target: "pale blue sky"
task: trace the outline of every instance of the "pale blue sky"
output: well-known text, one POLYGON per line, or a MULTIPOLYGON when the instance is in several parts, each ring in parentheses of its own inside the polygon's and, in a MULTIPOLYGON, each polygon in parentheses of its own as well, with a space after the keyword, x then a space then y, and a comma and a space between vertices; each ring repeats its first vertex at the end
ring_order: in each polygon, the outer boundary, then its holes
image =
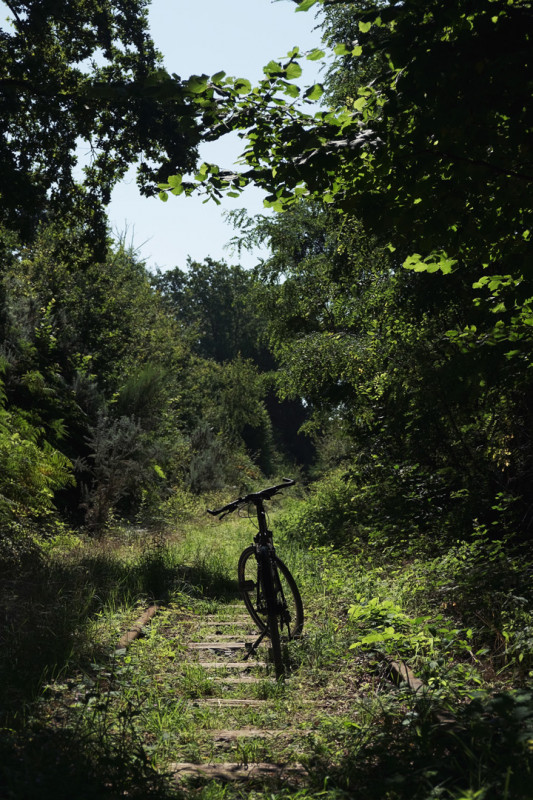
MULTIPOLYGON (((166 68, 184 78, 196 73, 213 74, 222 69, 231 75, 258 81, 262 76, 262 68, 268 61, 282 57, 297 44, 304 51, 320 45, 320 31, 312 31, 316 24, 313 13, 295 13, 295 4, 287 0, 193 0, 152 0, 150 15, 151 32, 157 47, 164 55, 166 68)), ((115 189, 109 211, 112 229, 119 234, 127 230, 127 241, 133 241, 150 268, 168 269, 177 266, 184 267, 188 254, 196 261, 209 256, 235 263, 239 260, 223 247, 235 233, 222 217, 222 210, 244 207, 252 214, 263 213, 263 193, 256 189, 249 189, 238 199, 227 199, 220 207, 211 202, 205 204, 197 197, 170 197, 166 204, 155 198, 144 198, 139 195, 133 175, 115 189)), ((201 158, 230 167, 238 153, 239 140, 233 137, 233 141, 212 143, 202 149, 201 158)), ((307 85, 317 81, 317 62, 304 61, 302 81, 307 85)), ((241 254, 240 263, 247 267, 257 263, 257 254, 241 254)))

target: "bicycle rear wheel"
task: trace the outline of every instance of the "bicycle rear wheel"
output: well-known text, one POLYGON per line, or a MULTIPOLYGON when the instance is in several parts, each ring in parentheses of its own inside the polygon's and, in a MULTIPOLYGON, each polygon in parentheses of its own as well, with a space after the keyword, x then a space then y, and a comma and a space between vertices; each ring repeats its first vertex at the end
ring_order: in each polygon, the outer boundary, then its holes
MULTIPOLYGON (((294 578, 285 564, 276 556, 273 561, 269 558, 270 564, 274 563, 273 576, 273 584, 281 637, 284 641, 296 638, 301 634, 304 622, 304 616, 302 600, 294 578)), ((246 607, 261 633, 268 627, 268 611, 263 589, 262 582, 259 578, 259 568, 254 547, 250 546, 243 551, 239 560, 238 569, 239 587, 246 607)))

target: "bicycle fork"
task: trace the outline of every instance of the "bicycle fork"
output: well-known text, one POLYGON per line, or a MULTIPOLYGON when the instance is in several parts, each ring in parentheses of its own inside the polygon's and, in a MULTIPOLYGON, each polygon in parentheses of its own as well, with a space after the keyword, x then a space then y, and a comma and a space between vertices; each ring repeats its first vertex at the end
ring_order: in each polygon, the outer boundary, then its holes
POLYGON ((256 586, 257 596, 257 608, 262 610, 263 602, 265 605, 264 611, 267 617, 267 625, 253 644, 247 644, 247 652, 243 660, 247 660, 251 655, 255 655, 258 647, 266 635, 270 636, 270 626, 278 613, 277 604, 277 592, 274 584, 275 579, 271 557, 271 549, 267 545, 263 545, 258 548, 256 555, 258 567, 258 578, 256 586))

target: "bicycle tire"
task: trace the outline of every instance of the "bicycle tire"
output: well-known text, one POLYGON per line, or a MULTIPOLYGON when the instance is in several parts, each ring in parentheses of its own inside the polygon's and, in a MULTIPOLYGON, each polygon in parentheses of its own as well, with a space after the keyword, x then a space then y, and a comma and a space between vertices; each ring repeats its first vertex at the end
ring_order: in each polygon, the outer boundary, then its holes
MULTIPOLYGON (((251 546, 243 551, 240 557, 238 567, 238 577, 241 594, 247 610, 261 633, 268 627, 268 618, 266 600, 261 594, 261 587, 258 578, 258 567, 255 547, 251 546)), ((276 556, 274 561, 276 568, 276 574, 274 581, 281 589, 285 603, 285 607, 280 616, 280 635, 282 640, 289 640, 297 638, 302 632, 304 621, 303 603, 295 581, 288 568, 281 559, 276 556)))
POLYGON ((284 669, 281 644, 280 633, 278 623, 278 604, 275 585, 275 572, 277 571, 267 547, 265 546, 260 549, 257 559, 258 571, 260 575, 261 590, 265 599, 268 631, 267 631, 270 642, 276 678, 278 679, 284 676, 284 669))

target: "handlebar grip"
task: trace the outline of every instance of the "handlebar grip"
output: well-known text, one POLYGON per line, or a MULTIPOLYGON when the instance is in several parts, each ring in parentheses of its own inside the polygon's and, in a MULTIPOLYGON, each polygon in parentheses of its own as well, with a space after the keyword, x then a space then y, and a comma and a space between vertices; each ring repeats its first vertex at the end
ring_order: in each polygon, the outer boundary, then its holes
POLYGON ((236 509, 242 501, 242 498, 241 498, 228 504, 216 510, 206 509, 207 513, 209 513, 214 516, 224 513, 230 513, 236 510, 236 509))
POLYGON ((270 500, 274 494, 283 489, 293 485, 297 482, 293 479, 283 477, 283 483, 268 488, 256 493, 252 493, 242 497, 216 510, 210 509, 206 509, 207 513, 213 516, 224 515, 231 513, 248 502, 260 503, 263 499, 270 500))

